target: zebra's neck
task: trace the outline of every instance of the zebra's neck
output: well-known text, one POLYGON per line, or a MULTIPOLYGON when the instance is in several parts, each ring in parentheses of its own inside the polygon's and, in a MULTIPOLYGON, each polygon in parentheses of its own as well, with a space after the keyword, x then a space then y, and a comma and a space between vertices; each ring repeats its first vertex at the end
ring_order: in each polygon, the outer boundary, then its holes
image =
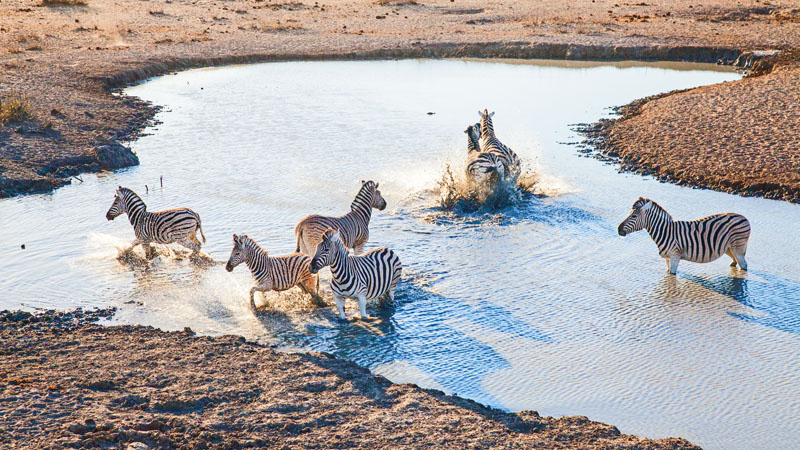
POLYGON ((494 138, 494 133, 493 124, 491 119, 488 115, 481 117, 480 124, 481 140, 487 139, 494 138))
POLYGON ((270 269, 269 257, 256 243, 251 241, 246 243, 245 248, 246 251, 245 262, 248 267, 255 278, 260 281, 267 275, 270 269))
POLYGON ((358 193, 351 205, 351 214, 362 220, 363 222, 368 224, 371 217, 373 194, 365 185, 358 193))
POLYGON ((129 192, 125 199, 125 211, 128 216, 130 223, 135 227, 143 221, 148 214, 146 205, 140 197, 133 192, 129 192))
POLYGON ((344 244, 339 241, 334 243, 331 256, 331 261, 330 265, 332 277, 335 281, 339 281, 343 282, 346 281, 350 272, 349 267, 350 266, 349 262, 350 257, 347 250, 344 245, 344 244))
POLYGON ((647 231, 660 250, 665 249, 669 244, 668 240, 672 235, 671 231, 674 221, 670 214, 658 205, 651 202, 652 205, 646 213, 644 226, 647 231))

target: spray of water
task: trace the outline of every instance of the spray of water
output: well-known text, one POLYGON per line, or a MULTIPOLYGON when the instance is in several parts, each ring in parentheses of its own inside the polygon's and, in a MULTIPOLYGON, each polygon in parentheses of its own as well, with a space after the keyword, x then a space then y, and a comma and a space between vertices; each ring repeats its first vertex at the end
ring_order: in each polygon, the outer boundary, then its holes
POLYGON ((481 182, 474 181, 461 174, 460 170, 456 176, 448 163, 440 179, 437 183, 437 190, 440 208, 445 211, 449 211, 469 213, 479 211, 491 211, 517 205, 523 200, 525 196, 533 193, 537 182, 537 175, 528 169, 516 179, 496 178, 489 178, 481 182))

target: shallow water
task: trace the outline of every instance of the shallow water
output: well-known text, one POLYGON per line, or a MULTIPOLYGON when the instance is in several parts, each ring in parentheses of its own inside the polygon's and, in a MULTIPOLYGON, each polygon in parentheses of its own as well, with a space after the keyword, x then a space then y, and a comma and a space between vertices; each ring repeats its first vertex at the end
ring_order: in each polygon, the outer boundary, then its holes
POLYGON ((661 92, 736 79, 739 75, 699 65, 613 65, 445 61, 384 61, 376 62, 292 62, 189 71, 155 79, 126 91, 167 108, 157 117, 163 122, 133 144, 143 164, 112 174, 89 176, 52 194, 0 200, 0 308, 63 308, 117 305, 116 323, 136 323, 215 334, 234 333, 285 347, 330 351, 393 379, 441 389, 509 410, 534 409, 545 415, 583 415, 619 426, 621 431, 651 437, 682 436, 708 449, 798 448, 800 423, 800 241, 796 235, 800 206, 662 184, 645 177, 618 173, 614 167, 577 154, 569 124, 594 121, 610 113, 607 107, 661 92), (378 180, 389 207, 373 214, 371 246, 390 246, 400 254, 405 271, 395 304, 371 310, 377 321, 338 323, 331 308, 312 310, 298 294, 268 296, 279 307, 257 319, 246 306, 251 279, 244 266, 229 274, 220 266, 197 268, 184 259, 162 256, 143 268, 116 260, 134 236, 125 216, 109 223, 104 218, 117 184, 139 191, 152 211, 186 205, 200 213, 208 243, 203 250, 222 263, 229 257, 232 232, 249 234, 275 255, 294 251, 293 227, 306 213, 345 213, 363 178, 378 180), (456 214, 440 211, 433 190, 447 163, 457 166, 466 154, 464 130, 484 107, 494 110, 497 135, 535 169, 544 198, 530 195, 514 206, 499 211, 456 214), (655 199, 677 218, 690 219, 728 210, 745 214, 752 222, 748 274, 729 268, 727 257, 706 265, 681 262, 677 277, 669 277, 653 243, 644 232, 620 240, 615 229, 639 195, 655 199))

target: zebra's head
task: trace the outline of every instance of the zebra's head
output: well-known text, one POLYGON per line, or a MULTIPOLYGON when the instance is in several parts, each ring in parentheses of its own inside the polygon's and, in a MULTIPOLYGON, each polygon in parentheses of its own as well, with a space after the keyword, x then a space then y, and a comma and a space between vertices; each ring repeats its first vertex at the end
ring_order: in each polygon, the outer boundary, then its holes
POLYGON ((480 134, 479 127, 479 123, 474 125, 470 125, 464 132, 468 137, 468 152, 476 151, 480 151, 479 144, 480 134))
POLYGON ((332 229, 328 229, 322 234, 322 238, 319 244, 317 245, 315 253, 309 265, 309 271, 313 274, 315 274, 324 267, 330 265, 333 261, 333 257, 339 249, 337 248, 344 245, 340 238, 340 233, 332 229))
POLYGON ((248 252, 247 244, 250 239, 247 235, 241 235, 241 236, 234 234, 233 237, 234 245, 227 263, 225 267, 228 272, 232 272, 234 268, 246 260, 248 252))
POLYGON ((107 220, 111 221, 120 215, 127 212, 126 209, 125 196, 129 189, 119 186, 115 193, 115 196, 111 206, 107 212, 106 216, 107 220))
POLYGON ((367 181, 361 180, 362 188, 361 192, 366 193, 368 196, 371 192, 371 198, 370 207, 377 209, 381 211, 385 209, 387 204, 385 200, 382 196, 380 190, 378 190, 379 184, 373 181, 367 181))
POLYGON ((633 205, 629 215, 622 221, 618 227, 618 234, 623 237, 631 233, 642 230, 645 226, 645 222, 648 215, 648 211, 652 207, 653 203, 650 199, 640 197, 633 205))
POLYGON ((489 113, 487 109, 484 109, 482 112, 478 111, 480 118, 478 123, 478 127, 479 137, 484 135, 488 136, 492 136, 494 133, 492 118, 495 112, 489 113))

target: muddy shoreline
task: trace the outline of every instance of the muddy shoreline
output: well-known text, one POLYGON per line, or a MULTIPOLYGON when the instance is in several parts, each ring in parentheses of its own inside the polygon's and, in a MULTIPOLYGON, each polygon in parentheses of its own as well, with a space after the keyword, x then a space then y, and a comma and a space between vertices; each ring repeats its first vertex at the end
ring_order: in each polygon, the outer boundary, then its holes
POLYGON ((181 332, 166 332, 143 326, 98 326, 95 321, 113 316, 113 310, 29 313, 0 311, 0 386, 0 444, 14 448, 56 449, 61 448, 176 448, 199 449, 284 448, 510 448, 629 449, 699 449, 683 439, 647 439, 621 434, 617 428, 581 417, 543 418, 533 411, 506 413, 462 398, 408 384, 395 384, 354 364, 322 353, 288 354, 232 336, 198 337, 188 328, 181 332))

